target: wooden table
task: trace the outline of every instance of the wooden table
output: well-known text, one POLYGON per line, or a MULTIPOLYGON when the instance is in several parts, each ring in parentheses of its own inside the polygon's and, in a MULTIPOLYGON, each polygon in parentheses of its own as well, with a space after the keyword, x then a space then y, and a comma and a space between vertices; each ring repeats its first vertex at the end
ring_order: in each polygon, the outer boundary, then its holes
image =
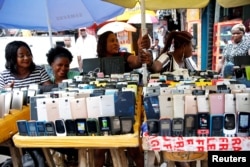
POLYGON ((11 110, 10 113, 2 118, 0 118, 0 146, 4 146, 9 148, 10 149, 10 153, 12 158, 13 164, 14 167, 22 167, 21 158, 21 156, 18 148, 14 146, 12 139, 12 136, 18 132, 16 122, 18 120, 29 120, 30 118, 29 106, 24 106, 22 110, 11 110))

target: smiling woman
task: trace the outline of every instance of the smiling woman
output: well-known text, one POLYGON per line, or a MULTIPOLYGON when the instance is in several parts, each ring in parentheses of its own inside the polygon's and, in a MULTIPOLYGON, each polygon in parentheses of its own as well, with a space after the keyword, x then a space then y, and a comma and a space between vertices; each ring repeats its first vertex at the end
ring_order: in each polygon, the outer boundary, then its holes
POLYGON ((31 84, 47 85, 51 84, 51 83, 47 74, 45 70, 41 67, 36 65, 33 61, 33 56, 30 48, 25 42, 21 41, 15 41, 8 43, 5 49, 5 56, 6 62, 5 66, 6 70, 3 71, 0 75, 0 88, 10 87, 15 88, 27 87, 31 84))

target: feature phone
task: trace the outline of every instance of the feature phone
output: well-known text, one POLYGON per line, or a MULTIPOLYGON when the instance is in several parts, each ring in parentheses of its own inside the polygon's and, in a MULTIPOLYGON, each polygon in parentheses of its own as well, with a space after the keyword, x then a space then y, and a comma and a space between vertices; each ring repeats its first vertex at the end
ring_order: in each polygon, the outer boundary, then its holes
POLYGON ((84 118, 77 118, 79 119, 75 119, 76 131, 76 135, 79 136, 87 136, 88 132, 87 134, 87 126, 86 119, 84 118))
POLYGON ((170 136, 172 135, 171 130, 171 119, 169 118, 161 118, 159 121, 159 135, 162 136, 170 136))
POLYGON ((172 121, 172 127, 171 125, 172 129, 172 136, 183 136, 184 130, 184 119, 182 118, 173 118, 172 121))
POLYGON ((62 119, 56 119, 55 121, 55 125, 56 135, 59 136, 66 136, 67 132, 66 134, 66 129, 64 120, 62 119))
POLYGON ((184 117, 184 136, 196 136, 197 126, 197 115, 193 114, 185 114, 184 117))
POLYGON ((55 127, 54 122, 53 121, 49 121, 45 123, 46 135, 47 136, 56 136, 55 127))
POLYGON ((120 117, 121 129, 121 134, 124 134, 133 133, 133 128, 134 118, 132 117, 120 117))
POLYGON ((222 115, 210 115, 210 136, 224 136, 223 131, 223 124, 224 116, 222 115))
POLYGON ((46 136, 45 123, 45 121, 36 121, 37 135, 38 136, 46 136))
POLYGON ((152 136, 158 136, 159 132, 159 120, 155 119, 149 119, 145 122, 147 122, 148 132, 149 135, 152 136))
POLYGON ((30 136, 37 136, 37 132, 36 121, 34 120, 29 120, 28 122, 27 120, 28 134, 30 136))
POLYGON ((91 136, 98 136, 99 134, 99 129, 98 120, 95 118, 88 118, 86 122, 88 135, 91 136))
POLYGON ((66 119, 65 122, 65 124, 67 136, 76 136, 77 128, 76 127, 75 120, 73 119, 66 119))
POLYGON ((245 137, 249 136, 250 128, 250 113, 244 112, 239 112, 238 115, 238 125, 237 132, 237 136, 241 137, 245 137))
POLYGON ((121 125, 119 116, 113 116, 111 117, 110 118, 111 130, 111 134, 114 135, 122 134, 121 133, 121 125))
POLYGON ((110 117, 98 117, 99 127, 101 136, 102 135, 110 135, 111 133, 111 126, 110 117))
POLYGON ((197 122, 198 120, 197 135, 200 136, 209 136, 210 132, 209 131, 209 120, 210 116, 209 113, 198 113, 198 117, 197 122))
POLYGON ((18 120, 17 123, 17 125, 20 137, 21 136, 28 136, 29 134, 28 135, 28 130, 27 121, 25 120, 18 120))
POLYGON ((232 137, 236 135, 236 114, 234 113, 226 113, 225 112, 224 117, 223 132, 226 137, 232 137))

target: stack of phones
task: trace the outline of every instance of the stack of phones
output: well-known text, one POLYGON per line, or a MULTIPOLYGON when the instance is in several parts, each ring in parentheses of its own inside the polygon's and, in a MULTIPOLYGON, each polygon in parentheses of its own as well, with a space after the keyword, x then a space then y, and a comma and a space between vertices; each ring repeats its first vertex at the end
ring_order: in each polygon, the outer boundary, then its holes
POLYGON ((50 121, 44 122, 46 121, 22 120, 17 120, 17 124, 19 135, 24 136, 86 136, 109 135, 117 135, 122 134, 133 133, 134 118, 130 117, 121 117, 114 116, 110 117, 98 117, 98 119, 94 118, 90 118, 68 119, 65 120, 61 119, 57 119, 54 121, 50 121))

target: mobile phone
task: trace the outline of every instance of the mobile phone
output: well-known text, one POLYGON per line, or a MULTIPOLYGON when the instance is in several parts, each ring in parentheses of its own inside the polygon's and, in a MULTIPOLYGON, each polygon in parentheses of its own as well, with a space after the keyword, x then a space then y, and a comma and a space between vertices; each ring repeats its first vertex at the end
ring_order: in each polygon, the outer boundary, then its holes
POLYGON ((173 118, 172 121, 172 136, 183 136, 184 130, 184 119, 182 118, 173 118))
POLYGON ((45 124, 46 136, 56 136, 55 127, 54 122, 50 121, 46 122, 45 124))
POLYGON ((238 125, 237 132, 237 136, 242 137, 244 137, 249 136, 250 126, 250 113, 244 112, 239 112, 238 115, 238 125))
POLYGON ((170 136, 172 135, 171 130, 171 119, 169 118, 161 118, 159 121, 159 135, 162 136, 170 136))
POLYGON ((236 134, 236 114, 234 113, 226 113, 225 112, 224 117, 223 132, 225 136, 230 137, 235 136, 236 134))
POLYGON ((121 127, 120 118, 117 116, 113 116, 111 117, 110 118, 111 130, 111 134, 113 135, 116 135, 121 134, 121 127))
POLYGON ((200 136, 209 136, 210 132, 209 131, 209 120, 210 116, 209 113, 198 113, 198 120, 197 118, 198 122, 197 135, 200 136))
POLYGON ((224 136, 223 131, 223 125, 224 115, 210 115, 210 136, 224 136))
POLYGON ((36 121, 32 120, 28 120, 30 121, 27 121, 28 133, 29 136, 37 136, 37 132, 36 121))
POLYGON ((100 134, 103 135, 110 135, 111 133, 111 126, 110 117, 98 117, 99 126, 100 134))
POLYGON ((185 114, 184 119, 184 136, 196 136, 197 128, 197 115, 195 114, 185 114))
POLYGON ((55 125, 56 135, 59 136, 66 136, 67 132, 66 134, 66 129, 64 120, 62 119, 56 119, 55 121, 55 125))
POLYGON ((152 136, 158 136, 159 134, 159 120, 157 119, 149 119, 145 122, 147 122, 148 132, 149 135, 152 136))
POLYGON ((75 119, 76 131, 76 135, 79 136, 87 136, 87 130, 86 119, 84 118, 78 118, 80 119, 75 119))
POLYGON ((28 136, 28 130, 27 121, 25 120, 18 120, 17 123, 17 125, 20 137, 21 136, 28 136))
POLYGON ((38 136, 46 136, 45 123, 44 121, 36 121, 37 135, 38 136))
POLYGON ((76 136, 77 128, 76 127, 75 120, 73 119, 67 119, 65 120, 65 124, 67 135, 68 136, 76 136))
POLYGON ((132 117, 120 117, 121 129, 121 134, 124 134, 133 133, 133 128, 134 118, 132 117))
POLYGON ((86 122, 88 135, 91 136, 97 136, 99 135, 99 131, 98 120, 95 118, 88 118, 86 122))

